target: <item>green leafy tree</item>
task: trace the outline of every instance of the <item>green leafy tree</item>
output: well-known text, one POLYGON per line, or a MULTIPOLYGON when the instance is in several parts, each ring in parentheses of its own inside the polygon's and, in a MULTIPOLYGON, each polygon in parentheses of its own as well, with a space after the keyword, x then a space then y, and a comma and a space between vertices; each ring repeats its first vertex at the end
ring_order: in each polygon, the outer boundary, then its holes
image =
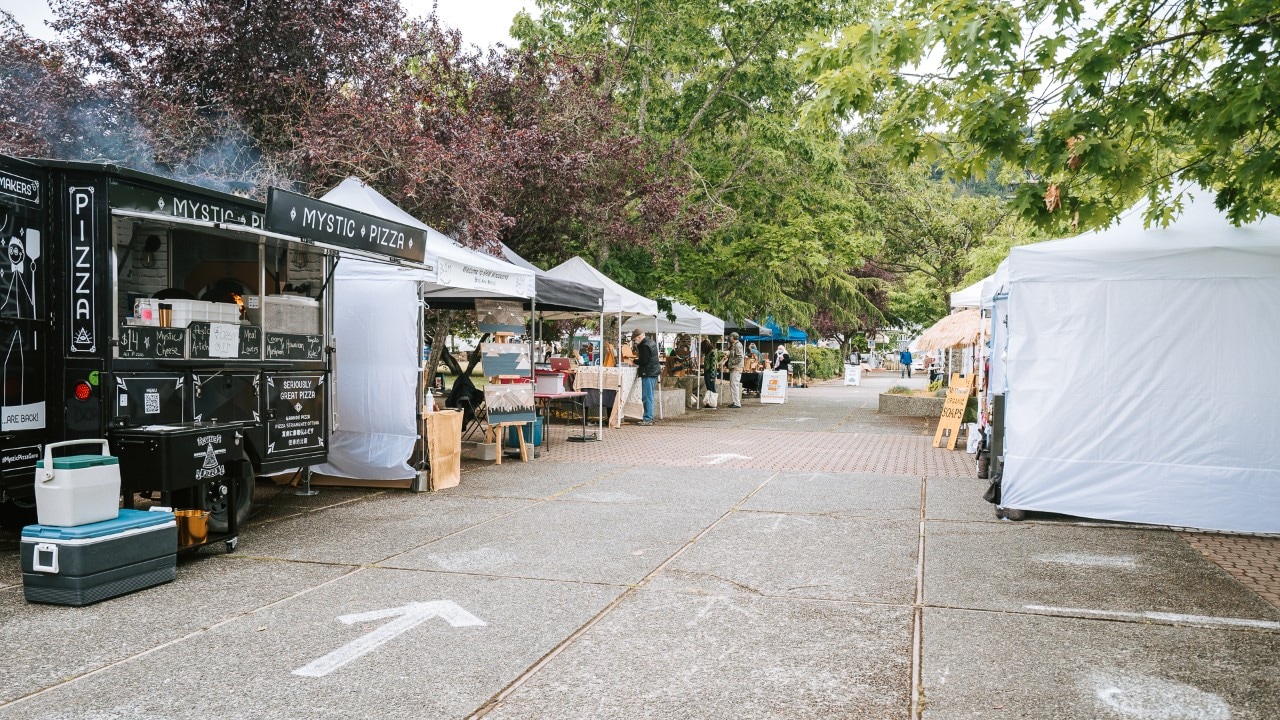
POLYGON ((1016 206, 1021 214, 1043 226, 1066 229, 1104 224, 1143 193, 1155 200, 1149 220, 1167 221, 1178 204, 1173 181, 1178 174, 1216 191, 1216 203, 1239 223, 1274 208, 1280 171, 1280 113, 1274 112, 1280 84, 1280 9, 1273 0, 1122 0, 1097 8, 1075 0, 986 1, 958 0, 909 0, 812 44, 802 58, 818 87, 811 109, 878 116, 882 137, 904 161, 939 162, 956 177, 971 177, 997 161, 1028 171, 1017 189, 1016 206))
MULTIPOLYGON (((618 71, 608 79, 615 99, 628 110, 629 123, 652 143, 682 152, 683 172, 697 191, 690 199, 717 212, 718 228, 696 245, 680 242, 660 246, 656 255, 629 271, 644 292, 666 292, 721 313, 742 317, 767 314, 806 326, 817 309, 815 294, 852 313, 867 306, 861 285, 844 270, 861 265, 853 224, 858 200, 849 193, 840 136, 830 124, 799 125, 795 110, 813 89, 793 61, 801 40, 814 30, 829 32, 852 19, 846 3, 827 0, 605 0, 595 3, 541 0, 541 18, 519 17, 513 34, 527 47, 549 53, 602 54, 613 59, 618 71)), ((625 277, 629 273, 616 254, 596 259, 625 277)))
POLYGON ((879 244, 872 262, 900 277, 920 275, 932 300, 922 303, 917 297, 909 311, 899 310, 902 316, 927 324, 948 313, 950 293, 962 287, 973 266, 973 255, 992 243, 994 234, 1008 222, 1009 208, 999 197, 978 196, 948 181, 933 178, 929 167, 918 162, 904 167, 895 165, 889 155, 890 149, 878 142, 852 139, 850 145, 854 192, 864 201, 866 212, 861 221, 866 233, 874 236, 879 244))

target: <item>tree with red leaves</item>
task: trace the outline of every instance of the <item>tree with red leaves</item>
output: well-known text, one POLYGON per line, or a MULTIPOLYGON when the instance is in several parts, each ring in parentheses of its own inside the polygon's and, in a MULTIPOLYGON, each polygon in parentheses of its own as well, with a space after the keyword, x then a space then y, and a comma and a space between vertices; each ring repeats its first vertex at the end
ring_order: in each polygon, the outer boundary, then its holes
POLYGON ((51 6, 59 18, 53 26, 68 36, 69 55, 82 65, 82 73, 99 75, 131 102, 145 125, 152 131, 161 160, 189 158, 227 140, 238 129, 251 150, 261 152, 288 148, 299 113, 318 98, 368 80, 375 69, 392 57, 403 12, 397 0, 206 0, 196 3, 177 0, 52 0, 51 6))
POLYGON ((661 155, 626 130, 610 97, 600 89, 602 66, 503 50, 482 52, 464 47, 460 35, 429 19, 408 24, 398 60, 377 70, 376 81, 329 95, 308 108, 289 162, 316 192, 353 174, 370 183, 410 212, 476 246, 493 248, 503 239, 523 254, 552 263, 579 252, 617 246, 653 248, 662 238, 696 239, 711 217, 685 201, 689 192, 664 171, 672 158, 661 155))
POLYGON ((895 276, 871 262, 866 262, 860 267, 846 269, 844 273, 860 286, 865 305, 858 307, 835 305, 819 300, 813 318, 813 328, 821 337, 835 339, 840 343, 842 356, 847 356, 852 349, 867 350, 863 338, 895 323, 889 313, 890 291, 895 276))
POLYGON ((20 156, 49 156, 67 159, 92 159, 102 156, 137 155, 139 148, 147 144, 144 138, 132 130, 133 123, 126 104, 105 86, 85 82, 79 68, 61 47, 28 36, 22 26, 8 13, 0 10, 0 45, 5 48, 4 62, 0 64, 0 152, 20 156))

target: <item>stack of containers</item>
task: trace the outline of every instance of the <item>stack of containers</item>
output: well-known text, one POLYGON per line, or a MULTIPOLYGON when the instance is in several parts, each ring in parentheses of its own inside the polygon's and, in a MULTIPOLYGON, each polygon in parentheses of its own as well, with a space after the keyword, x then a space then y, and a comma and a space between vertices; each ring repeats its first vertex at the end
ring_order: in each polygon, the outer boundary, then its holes
POLYGON ((213 322, 238 324, 240 320, 240 306, 232 303, 217 303, 205 301, 177 299, 165 301, 172 305, 173 313, 171 327, 186 327, 192 322, 213 322))
POLYGON ((183 299, 173 299, 161 300, 149 298, 144 298, 135 301, 133 316, 129 323, 134 325, 165 326, 160 317, 159 309, 162 304, 170 309, 170 316, 167 326, 185 328, 192 322, 211 322, 240 324, 240 306, 236 304, 183 299))
POLYGON ((145 512, 119 508, 121 482, 117 457, 111 457, 107 440, 57 442, 47 446, 36 470, 37 525, 26 526, 21 533, 21 559, 25 597, 29 601, 81 606, 173 580, 176 576, 177 526, 172 512, 145 512), (55 448, 88 443, 101 444, 101 454, 52 457, 55 448))

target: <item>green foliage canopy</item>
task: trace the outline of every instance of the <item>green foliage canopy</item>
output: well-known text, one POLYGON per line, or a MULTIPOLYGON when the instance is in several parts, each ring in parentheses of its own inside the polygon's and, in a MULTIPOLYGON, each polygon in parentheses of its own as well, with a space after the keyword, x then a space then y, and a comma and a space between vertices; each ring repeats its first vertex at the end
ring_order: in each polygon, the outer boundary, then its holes
MULTIPOLYGON (((611 80, 613 97, 628 110, 634 129, 656 145, 681 149, 690 184, 701 189, 695 200, 718 209, 720 224, 698 244, 674 244, 658 254, 657 264, 631 273, 649 281, 639 291, 668 293, 719 313, 740 317, 771 314, 781 321, 807 325, 823 304, 852 316, 873 310, 864 291, 868 281, 851 276, 845 269, 862 267, 863 242, 854 229, 859 200, 849 190, 840 134, 831 122, 802 125, 794 110, 810 96, 813 88, 794 61, 797 47, 813 31, 831 32, 853 19, 847 3, 830 0, 608 0, 594 3, 540 0, 541 18, 518 17, 513 33, 526 47, 539 47, 550 53, 605 54, 617 62, 618 72, 611 80)), ((619 259, 616 253, 596 260, 604 267, 619 259)))
POLYGON ((876 18, 812 40, 802 61, 818 86, 811 110, 878 115, 883 137, 904 160, 937 161, 956 176, 967 177, 997 161, 1031 171, 1017 192, 1016 206, 1026 218, 1061 229, 1104 224, 1144 193, 1154 201, 1149 221, 1167 222, 1178 203, 1171 191, 1176 174, 1216 190, 1216 202, 1236 222, 1246 222, 1273 208, 1280 179, 1280 119, 1275 100, 1280 93, 1280 7, 1272 0, 1120 0, 1097 8, 1076 0, 912 0, 883 8, 876 18))

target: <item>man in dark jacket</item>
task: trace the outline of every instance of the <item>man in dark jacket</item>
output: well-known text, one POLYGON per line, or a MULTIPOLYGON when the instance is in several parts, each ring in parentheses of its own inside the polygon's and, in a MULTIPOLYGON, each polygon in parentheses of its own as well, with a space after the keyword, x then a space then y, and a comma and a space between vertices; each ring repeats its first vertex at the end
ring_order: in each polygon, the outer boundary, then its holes
POLYGON ((654 399, 659 376, 661 372, 661 360, 656 343, 652 338, 648 338, 642 330, 637 329, 632 332, 632 339, 636 347, 636 361, 637 371, 642 383, 642 394, 644 413, 640 425, 653 425, 654 399))

